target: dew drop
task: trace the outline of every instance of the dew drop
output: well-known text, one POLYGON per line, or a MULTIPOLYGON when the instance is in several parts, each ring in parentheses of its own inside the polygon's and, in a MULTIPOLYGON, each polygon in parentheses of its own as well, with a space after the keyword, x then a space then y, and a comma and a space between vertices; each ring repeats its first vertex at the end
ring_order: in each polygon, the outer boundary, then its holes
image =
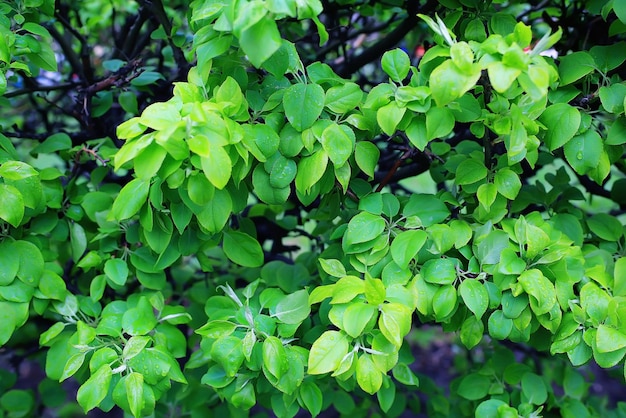
POLYGON ((579 151, 576 156, 578 160, 582 160, 583 159, 583 155, 582 151, 579 151))

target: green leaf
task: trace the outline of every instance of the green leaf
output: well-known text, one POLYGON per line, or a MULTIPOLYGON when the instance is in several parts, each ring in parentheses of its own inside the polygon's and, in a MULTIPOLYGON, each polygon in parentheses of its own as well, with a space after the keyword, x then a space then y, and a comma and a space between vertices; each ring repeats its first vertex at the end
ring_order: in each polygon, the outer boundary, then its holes
POLYGON ((490 316, 488 320, 488 330, 490 335, 494 338, 498 340, 502 340, 508 337, 512 329, 513 325, 512 319, 508 318, 504 314, 501 310, 495 310, 490 316))
POLYGON ((478 188, 476 194, 478 200, 483 207, 484 207, 488 212, 496 199, 497 195, 497 186, 492 183, 482 183, 478 188))
POLYGON ((559 58, 560 62, 558 70, 560 79, 560 85, 566 85, 575 82, 593 71, 594 71, 595 63, 593 57, 588 52, 582 51, 577 51, 559 58))
POLYGON ((396 264, 405 270, 411 261, 416 257, 418 252, 422 248, 428 237, 427 233, 422 230, 406 230, 397 235, 392 242, 390 249, 392 257, 396 264))
POLYGON ((624 112, 624 100, 626 97, 626 85, 621 83, 617 84, 613 84, 609 86, 604 86, 599 89, 599 95, 602 105, 607 112, 612 113, 619 114, 624 112))
POLYGON ((626 335, 617 329, 603 324, 599 324, 596 333, 596 343, 598 352, 603 353, 616 352, 614 351, 620 350, 626 347, 626 335))
POLYGON ((375 174, 375 168, 378 162, 380 155, 380 151, 376 145, 370 142, 364 141, 360 141, 356 143, 355 152, 355 159, 358 166, 361 170, 371 178, 373 178, 375 174))
POLYGON ((348 126, 332 123, 323 131, 321 141, 323 147, 330 159, 336 167, 342 166, 352 154, 354 149, 356 140, 354 132, 348 126))
POLYGON ((210 144, 208 155, 201 157, 201 161, 202 169, 208 180, 218 189, 223 189, 230 179, 232 171, 232 163, 228 154, 223 147, 210 144))
POLYGON ((3 411, 10 411, 6 416, 15 417, 21 417, 34 416, 32 415, 35 405, 35 400, 31 390, 15 389, 4 392, 0 398, 0 407, 2 407, 3 411))
POLYGON ((341 361, 348 352, 349 344, 345 334, 338 331, 325 331, 313 344, 310 350, 308 361, 308 374, 322 374, 334 371, 339 367, 341 361))
POLYGON ((87 240, 84 228, 80 224, 73 222, 69 222, 70 236, 70 241, 72 252, 72 257, 74 260, 78 260, 81 258, 87 247, 87 240))
POLYGON ((431 107, 426 114, 426 129, 428 142, 436 138, 441 138, 450 134, 455 126, 455 119, 452 112, 448 108, 436 107, 431 107))
POLYGON ((311 413, 312 417, 316 417, 321 412, 323 405, 323 395, 321 391, 316 383, 312 381, 304 381, 299 388, 299 397, 301 398, 305 408, 311 413))
POLYGON ((612 216, 604 213, 600 213, 592 216, 587 219, 587 225, 591 231, 600 238, 604 240, 614 242, 619 240, 623 233, 623 227, 619 220, 612 216))
POLYGON ((398 125, 402 119, 406 111, 406 107, 399 107, 397 102, 391 102, 377 109, 376 117, 378 124, 384 133, 390 136, 394 134, 398 125))
POLYGON ((380 216, 372 214, 368 212, 361 212, 352 218, 348 224, 347 230, 344 235, 342 244, 344 249, 347 249, 356 244, 372 241, 380 236, 383 232, 386 226, 385 220, 380 216))
POLYGON ((457 276, 456 266, 457 264, 455 260, 450 258, 441 258, 437 259, 432 259, 425 262, 421 270, 421 275, 426 282, 444 285, 451 284, 456 280, 457 276))
POLYGON ((143 375, 137 372, 133 372, 126 376, 124 383, 128 401, 132 415, 136 418, 142 416, 142 412, 145 404, 144 397, 144 382, 143 375))
POLYGON ((38 154, 42 154, 53 153, 58 151, 67 150, 71 148, 72 144, 70 136, 63 132, 59 132, 51 135, 42 143, 37 146, 32 152, 38 154))
POLYGON ((438 321, 443 321, 449 317, 455 311, 458 302, 457 291, 452 285, 445 285, 439 287, 435 292, 432 300, 435 317, 438 321))
POLYGON ((215 341, 211 347, 211 356, 213 360, 222 366, 228 377, 232 377, 236 375, 244 360, 243 348, 241 339, 233 336, 225 336, 215 341))
POLYGON ((285 349, 281 341, 276 337, 270 336, 265 339, 262 345, 263 371, 272 375, 267 378, 274 378, 280 380, 284 373, 288 372, 289 366, 285 349))
POLYGON ((465 347, 469 350, 479 344, 483 337, 484 330, 484 326, 482 321, 475 316, 469 316, 463 322, 460 333, 461 342, 465 345, 465 347))
POLYGON ((317 184, 324 174, 328 163, 328 155, 324 150, 320 150, 311 155, 303 158, 302 158, 298 164, 298 168, 295 181, 296 187, 301 193, 308 193, 314 185, 317 184))
POLYGON ((435 196, 426 194, 412 194, 409 199, 403 210, 403 215, 406 217, 417 216, 421 219, 422 226, 427 227, 443 221, 450 215, 450 212, 446 205, 439 199, 435 196))
POLYGON ((521 379, 522 394, 526 397, 528 402, 537 405, 541 405, 545 403, 548 397, 548 394, 545 382, 541 377, 533 373, 528 372, 521 379))
POLYGON ((271 187, 280 188, 278 189, 287 187, 292 183, 296 176, 297 168, 295 161, 286 158, 276 152, 276 157, 268 161, 268 162, 272 161, 271 166, 269 179, 271 187))
POLYGON ((581 115, 579 110, 565 103, 557 103, 546 108, 539 118, 539 121, 546 126, 547 130, 543 138, 551 152, 568 143, 578 131, 581 120, 581 115))
MULTIPOLYGON (((334 277, 340 278, 346 276, 346 272, 345 268, 342 263, 338 260, 334 259, 329 259, 319 258, 318 260, 323 270, 328 274, 334 277)), ((1 256, 1 250, 0 252, 0 258, 1 256)))
POLYGON ((123 313, 122 320, 122 326, 125 332, 133 336, 140 335, 145 335, 154 329, 158 322, 155 316, 153 308, 147 297, 142 296, 137 303, 136 307, 130 309, 123 313))
POLYGON ((72 376, 81 368, 84 363, 85 358, 86 354, 85 352, 78 352, 69 357, 63 368, 63 372, 59 380, 59 381, 63 381, 72 376))
POLYGON ((331 303, 335 304, 340 303, 346 303, 352 301, 357 296, 365 292, 365 281, 355 276, 345 276, 338 280, 333 287, 332 298, 333 296, 331 303))
POLYGON ((531 307, 537 316, 548 313, 557 302, 556 297, 556 292, 554 286, 551 281, 542 274, 540 270, 536 269, 525 270, 518 278, 518 280, 525 292, 531 296, 531 307))
POLYGON ((264 253, 258 241, 249 235, 238 231, 230 231, 228 232, 224 232, 223 245, 224 252, 229 259, 234 262, 245 267, 260 267, 264 261, 264 253))
POLYGON ((473 313, 479 319, 483 316, 487 309, 489 304, 489 296, 487 290, 482 283, 474 279, 464 279, 459 286, 459 292, 465 304, 473 313))
POLYGON ((466 399, 474 401, 484 398, 488 393, 491 385, 491 381, 489 377, 476 373, 471 373, 464 377, 461 381, 457 391, 460 396, 466 399))
POLYGON ((510 88, 512 84, 522 72, 519 68, 511 67, 503 62, 497 61, 492 63, 487 67, 489 79, 494 89, 495 90, 500 93, 505 93, 510 88))
POLYGON ((488 171, 483 162, 477 160, 472 158, 467 159, 462 161, 458 166, 456 170, 456 183, 460 185, 467 185, 475 183, 487 177, 488 171))
POLYGON ((20 240, 12 242, 12 253, 19 261, 19 268, 16 275, 20 280, 30 286, 37 286, 44 271, 44 259, 41 250, 34 244, 28 241, 20 240))
POLYGON ((407 77, 410 67, 410 60, 407 53, 398 48, 396 49, 385 52, 381 60, 382 70, 394 81, 399 83, 407 77))
MULTIPOLYGON (((606 73, 617 68, 626 61, 626 43, 622 41, 613 43, 610 45, 594 45, 589 51, 600 71, 606 73)), ((619 6, 613 6, 617 13, 617 9, 624 7, 620 4, 619 6)), ((626 12, 626 8, 623 8, 624 12, 626 12)))
POLYGON ((394 378, 401 383, 408 386, 419 386, 419 379, 413 372, 409 367, 409 366, 404 363, 399 363, 394 366, 392 370, 394 378))
POLYGON ((127 360, 131 359, 140 353, 152 340, 152 338, 148 336, 132 336, 127 342, 124 346, 122 354, 123 359, 127 360))
POLYGON ((105 364, 98 369, 78 390, 76 399, 86 413, 100 404, 105 398, 109 390, 112 376, 112 370, 109 365, 105 364))
POLYGON ((311 311, 308 301, 309 296, 306 290, 302 289, 291 294, 289 294, 280 299, 273 312, 272 315, 278 318, 282 322, 286 324, 292 324, 294 325, 302 323, 307 318, 308 318, 311 311))
POLYGON ((136 214, 146 202, 148 197, 150 185, 150 180, 136 179, 132 180, 124 186, 115 200, 110 213, 113 218, 119 221, 127 219, 136 214))
POLYGON ((158 102, 150 105, 144 110, 138 121, 139 123, 157 131, 166 130, 177 124, 181 121, 180 109, 179 109, 178 105, 172 102, 158 102))
POLYGON ((347 83, 337 86, 332 87, 326 91, 325 100, 325 106, 333 112, 339 114, 344 114, 354 109, 362 103, 364 94, 360 87, 356 83, 348 82, 347 83))
POLYGON ((564 151, 566 159, 570 165, 577 173, 582 175, 591 169, 598 167, 604 149, 602 139, 595 130, 591 129, 583 133, 572 138, 564 147, 564 151))
POLYGON ((107 260, 104 267, 104 272, 111 281, 118 286, 124 286, 128 277, 129 273, 128 265, 124 260, 115 258, 107 260))
POLYGON ((343 314, 343 325, 342 329, 349 335, 354 338, 358 338, 363 332, 365 328, 372 318, 376 315, 378 311, 377 307, 366 303, 356 301, 349 304, 343 314))
POLYGON ((258 68, 280 48, 282 41, 277 25, 274 19, 268 15, 266 15, 252 25, 243 30, 239 36, 239 43, 242 49, 252 64, 258 68))
POLYGON ((518 175, 514 171, 510 169, 505 167, 497 171, 494 177, 494 183, 496 186, 498 192, 505 197, 510 200, 514 200, 518 195, 522 185, 518 175))
POLYGON ((474 64, 470 71, 462 71, 450 60, 446 60, 432 71, 430 75, 429 82, 433 98, 438 106, 442 107, 459 98, 475 86, 479 79, 481 74, 481 69, 479 65, 474 64))
POLYGON ((356 377, 359 387, 371 395, 379 391, 382 385, 383 377, 382 373, 377 369, 372 359, 370 354, 364 353, 359 358, 357 361, 356 370, 356 377))
POLYGON ((3 203, 0 206, 0 218, 14 227, 18 227, 24 216, 25 205, 24 204, 24 199, 18 189, 11 185, 0 183, 0 201, 3 203))
POLYGON ((300 83, 291 86, 285 90, 283 101, 286 117, 294 128, 300 132, 312 126, 315 121, 319 118, 324 106, 325 96, 323 88, 317 84, 304 84, 300 83))
POLYGON ((207 323, 195 331, 196 333, 205 337, 213 339, 217 339, 222 337, 227 336, 233 333, 237 327, 237 324, 226 320, 212 320, 207 323))
POLYGON ((407 307, 398 303, 387 303, 380 306, 379 328, 386 339, 399 349, 402 345, 403 340, 410 330, 412 311, 407 307))

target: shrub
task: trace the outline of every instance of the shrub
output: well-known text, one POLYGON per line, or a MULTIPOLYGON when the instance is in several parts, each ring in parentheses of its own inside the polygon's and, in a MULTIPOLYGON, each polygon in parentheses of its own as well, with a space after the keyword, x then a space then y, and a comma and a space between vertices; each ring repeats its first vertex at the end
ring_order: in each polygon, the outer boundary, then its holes
POLYGON ((546 1, 540 3, 463 0, 365 2, 346 0, 239 0, 69 2, 48 0, 1 1, 0 6, 0 86, 3 130, 0 139, 0 344, 11 362, 0 371, 0 416, 41 415, 47 407, 67 416, 74 411, 64 398, 73 396, 84 411, 121 409, 132 416, 197 416, 272 412, 279 417, 292 417, 302 409, 315 416, 327 410, 354 416, 416 414, 448 417, 625 416, 624 403, 616 409, 589 393, 590 378, 581 366, 589 362, 623 373, 626 337, 626 263, 623 208, 626 204, 625 119, 626 2, 546 1), (450 378, 426 376, 412 367, 426 324, 456 350, 463 348, 450 378), (25 389, 13 365, 39 364, 47 378, 25 389), (78 391, 66 393, 60 381, 78 381, 78 391))

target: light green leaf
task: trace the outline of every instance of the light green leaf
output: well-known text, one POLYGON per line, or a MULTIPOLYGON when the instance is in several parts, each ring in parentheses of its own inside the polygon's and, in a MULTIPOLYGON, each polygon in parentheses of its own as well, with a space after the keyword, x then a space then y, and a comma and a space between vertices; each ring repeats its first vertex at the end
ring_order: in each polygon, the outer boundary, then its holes
POLYGON ((371 241, 379 237, 383 232, 386 226, 385 220, 380 216, 372 214, 368 212, 361 212, 352 218, 348 224, 347 230, 344 235, 342 244, 345 249, 355 244, 371 241))
POLYGON ((223 189, 230 179, 232 171, 232 163, 228 154, 223 147, 210 144, 208 155, 201 157, 202 170, 209 181, 218 189, 223 189))
POLYGON ((481 74, 481 69, 479 65, 474 64, 471 71, 464 72, 458 69, 451 60, 446 60, 432 71, 430 75, 429 82, 433 98, 439 107, 444 106, 453 101, 459 98, 475 86, 479 79, 481 74))
POLYGON ((398 125, 402 119, 406 111, 406 107, 399 107, 396 101, 387 104, 381 107, 377 110, 376 117, 378 124, 384 133, 390 136, 394 134, 398 125))
POLYGON ((286 324, 292 324, 294 325, 299 324, 307 318, 308 318, 311 310, 308 301, 309 295, 305 289, 301 289, 291 294, 289 294, 280 299, 273 312, 272 315, 278 318, 282 322, 286 324))
POLYGON ((489 296, 487 290, 480 281, 473 279, 464 279, 459 286, 459 292, 465 304, 474 314, 479 320, 487 310, 489 302, 489 296))
POLYGON ((518 175, 510 169, 505 167, 497 171, 494 178, 494 183, 496 186, 498 192, 505 197, 510 200, 514 200, 518 195, 521 188, 521 182, 518 175))
POLYGON ((17 188, 11 185, 0 183, 0 200, 2 203, 0 206, 0 218, 14 227, 18 227, 24 216, 25 205, 22 195, 17 188))
POLYGON ((240 338, 232 336, 225 336, 215 341, 211 347, 210 354, 214 361, 222 366, 228 377, 232 377, 236 375, 244 360, 242 341, 240 338))
POLYGON ((272 17, 266 15, 251 26, 242 31, 239 37, 239 43, 242 49, 252 64, 258 68, 280 48, 282 41, 276 22, 272 17))
POLYGON ((313 344, 310 350, 308 361, 308 374, 322 374, 334 371, 340 365, 341 361, 348 352, 349 344, 345 334, 338 331, 325 331, 313 344))
POLYGON ((477 160, 472 158, 468 158, 460 163, 456 171, 456 183, 460 185, 468 185, 479 181, 487 177, 488 171, 483 162, 477 160))
POLYGON ((303 158, 302 158, 298 164, 298 168, 295 181, 296 187, 301 193, 308 193, 314 185, 322 178, 328 164, 328 155, 324 150, 320 150, 311 155, 303 158))
POLYGON ((454 259, 448 258, 439 258, 437 259, 433 259, 426 261, 422 267, 421 272, 423 279, 427 282, 435 284, 451 284, 457 279, 456 263, 454 259))
POLYGON ((354 109, 362 103, 364 94, 360 87, 356 83, 348 82, 347 83, 337 86, 332 87, 326 91, 325 100, 325 106, 333 112, 339 114, 344 114, 354 109))
POLYGON ((117 258, 106 260, 104 268, 104 272, 111 281, 118 286, 124 286, 129 274, 128 264, 124 260, 117 258))
POLYGON ((384 53, 381 62, 382 68, 385 73, 387 73, 392 80, 399 83, 407 77, 410 67, 410 60, 407 53, 398 48, 397 49, 391 50, 384 53))
POLYGON ((323 88, 317 84, 304 84, 300 83, 291 86, 284 91, 283 102, 286 116, 293 127, 300 132, 312 126, 315 121, 319 118, 324 106, 325 96, 323 88))
POLYGON ((123 187, 113 204, 110 214, 115 219, 119 221, 127 219, 136 214, 146 202, 148 197, 150 185, 150 181, 138 178, 131 181, 123 187))
POLYGON ((372 359, 370 354, 364 353, 359 358, 357 361, 356 372, 356 378, 360 388, 371 395, 379 391, 382 385, 383 375, 376 367, 372 359))
POLYGON ((626 334, 617 329, 603 324, 599 324, 596 333, 596 343, 598 352, 603 353, 616 352, 614 351, 620 350, 626 347, 626 334))
POLYGON ((564 145, 564 152, 566 159, 570 165, 577 173, 582 175, 595 168, 600 164, 601 156, 604 151, 602 139, 595 130, 591 129, 580 135, 575 136, 568 142, 564 145))
POLYGON ((436 107, 431 107, 426 114, 426 129, 428 142, 436 138, 441 138, 450 134, 455 126, 455 119, 452 112, 448 108, 436 107))
POLYGON ((109 365, 105 364, 98 369, 78 390, 76 399, 86 413, 100 404, 107 395, 111 381, 112 375, 112 370, 109 365))
POLYGON ((378 311, 377 307, 366 303, 356 301, 349 304, 343 314, 343 325, 342 329, 349 335, 354 338, 358 338, 363 332, 365 328, 372 318, 376 315, 378 311))
POLYGON ((557 103, 546 108, 539 118, 539 121, 546 126, 547 130, 544 136, 544 140, 551 152, 569 142, 574 136, 578 130, 581 120, 581 115, 579 110, 565 103, 557 103))
POLYGON ((373 178, 375 174, 375 168, 378 162, 380 155, 380 151, 376 145, 371 142, 364 141, 360 141, 356 143, 355 152, 355 159, 359 168, 366 174, 370 177, 373 178))
POLYGON ((142 411, 145 405, 144 396, 144 380, 142 374, 135 372, 131 372, 126 378, 124 382, 127 397, 131 412, 135 418, 142 416, 142 411))
POLYGON ((378 323, 381 331, 385 338, 393 344, 399 349, 402 345, 403 340, 410 330, 412 311, 407 307, 399 303, 384 303, 380 308, 380 315, 378 323))
POLYGON ((418 252, 422 248, 428 237, 426 232, 422 230, 406 230, 397 235, 392 242, 390 250, 393 259, 397 265, 404 269, 408 267, 409 263, 416 257, 418 252))
POLYGON ((356 140, 354 132, 348 126, 332 123, 323 131, 321 141, 323 147, 330 159, 336 167, 342 166, 352 154, 354 149, 356 140))

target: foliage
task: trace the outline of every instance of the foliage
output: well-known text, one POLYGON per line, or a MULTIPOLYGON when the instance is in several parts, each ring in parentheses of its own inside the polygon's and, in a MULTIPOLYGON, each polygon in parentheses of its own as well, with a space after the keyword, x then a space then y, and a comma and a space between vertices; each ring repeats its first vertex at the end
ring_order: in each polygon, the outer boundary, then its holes
POLYGON ((623 371, 626 352, 626 262, 623 208, 626 204, 625 121, 626 3, 618 1, 545 1, 540 3, 462 0, 365 2, 346 0, 236 0, 69 2, 48 0, 0 1, 0 89, 3 112, 0 153, 0 342, 13 361, 40 363, 47 377, 35 388, 18 388, 12 367, 0 369, 0 416, 38 416, 46 407, 70 415, 61 381, 77 380, 76 400, 83 410, 120 408, 132 416, 234 415, 270 410, 278 417, 292 417, 302 409, 315 416, 333 408, 342 415, 399 415, 406 410, 434 417, 626 416, 625 403, 614 409, 590 393, 585 363, 623 371), (467 349, 448 388, 413 368, 416 341, 426 325, 439 326, 450 343, 467 349), (424 56, 406 50, 426 44, 424 56))

